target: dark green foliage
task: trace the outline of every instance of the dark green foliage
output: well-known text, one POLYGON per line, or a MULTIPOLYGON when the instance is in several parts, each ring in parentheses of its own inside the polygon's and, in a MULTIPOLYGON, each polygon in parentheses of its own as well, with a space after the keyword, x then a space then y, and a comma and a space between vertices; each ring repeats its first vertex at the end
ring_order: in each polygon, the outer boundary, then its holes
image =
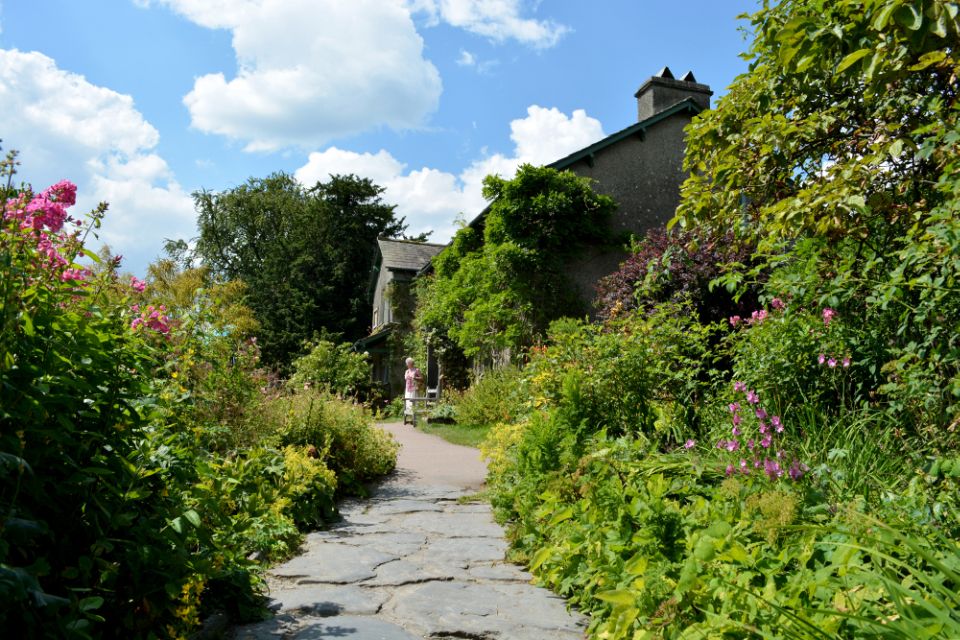
POLYGON ((535 343, 544 333, 550 321, 561 316, 577 316, 586 311, 585 301, 578 300, 563 272, 563 266, 587 244, 605 241, 605 224, 615 205, 609 197, 593 192, 589 180, 568 172, 523 165, 511 181, 489 176, 485 182, 485 196, 493 200, 482 222, 482 239, 478 228, 466 227, 458 232, 451 246, 435 260, 435 274, 418 287, 417 329, 428 339, 441 343, 443 335, 467 356, 500 363, 518 358, 522 349, 535 343))
POLYGON ((371 309, 365 294, 377 236, 397 237, 406 229, 403 220, 395 218, 393 206, 381 202, 382 187, 355 176, 332 176, 329 181, 306 189, 290 176, 280 173, 261 179, 251 179, 245 184, 221 193, 199 192, 195 194, 200 232, 196 252, 218 277, 242 280, 248 287, 248 303, 259 321, 264 362, 284 369, 301 352, 303 343, 324 332, 342 334, 349 341, 366 335, 371 309))

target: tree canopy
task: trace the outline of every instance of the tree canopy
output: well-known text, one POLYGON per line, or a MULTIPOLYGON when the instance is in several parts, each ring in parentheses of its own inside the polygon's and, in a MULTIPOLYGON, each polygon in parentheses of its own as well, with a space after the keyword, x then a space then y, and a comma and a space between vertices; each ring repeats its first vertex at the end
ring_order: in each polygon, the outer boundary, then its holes
POLYGON ((300 353, 305 343, 323 330, 352 340, 366 334, 371 310, 366 291, 377 236, 397 237, 407 228, 402 218, 396 218, 394 206, 382 202, 383 188, 368 180, 351 175, 334 176, 307 189, 288 174, 277 173, 264 178, 251 178, 246 184, 218 193, 203 191, 194 194, 200 232, 195 252, 214 274, 227 280, 241 280, 248 286, 248 302, 260 325, 263 360, 270 365, 285 367, 300 353))

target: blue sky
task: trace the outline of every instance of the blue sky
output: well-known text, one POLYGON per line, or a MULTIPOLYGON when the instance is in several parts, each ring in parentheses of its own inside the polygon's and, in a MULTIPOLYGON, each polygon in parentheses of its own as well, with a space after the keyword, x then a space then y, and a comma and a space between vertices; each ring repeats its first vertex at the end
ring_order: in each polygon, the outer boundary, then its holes
POLYGON ((519 162, 548 163, 636 121, 634 91, 665 64, 678 76, 690 69, 719 96, 746 64, 739 56, 747 47, 736 16, 757 6, 754 0, 693 0, 669 3, 646 0, 551 1, 523 0, 55 0, 0 0, 0 134, 4 148, 21 150, 22 178, 40 187, 67 177, 80 185, 79 209, 105 199, 112 205, 100 237, 138 274, 159 253, 164 238, 189 238, 196 234, 191 193, 199 189, 220 190, 275 171, 290 172, 309 185, 334 173, 358 173, 379 183, 415 232, 433 229, 436 242, 448 240, 460 212, 471 218, 481 208, 480 181, 489 172, 509 176, 519 162))

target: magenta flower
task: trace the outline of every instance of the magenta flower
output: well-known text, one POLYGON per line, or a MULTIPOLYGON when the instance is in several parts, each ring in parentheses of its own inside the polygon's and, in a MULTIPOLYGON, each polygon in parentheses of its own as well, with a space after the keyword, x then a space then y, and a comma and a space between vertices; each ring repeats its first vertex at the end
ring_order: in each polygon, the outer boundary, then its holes
POLYGON ((771 416, 771 424, 775 429, 777 433, 783 433, 784 429, 779 416, 771 416))
POLYGON ((756 417, 760 420, 764 420, 767 418, 767 414, 765 410, 761 407, 758 407, 755 412, 756 417))
POLYGON ((837 364, 837 363, 836 359, 831 357, 827 361, 827 366, 831 368, 835 368, 837 364))
POLYGON ((735 436, 740 436, 742 432, 738 425, 734 425, 732 429, 732 434, 735 436))
POLYGON ((751 451, 754 449, 755 445, 755 441, 753 439, 749 439, 747 443, 747 448, 751 451))
POLYGON ((696 443, 693 439, 687 439, 684 445, 685 450, 686 449, 690 449, 694 447, 696 443))
POLYGON ((780 298, 776 297, 771 300, 770 306, 777 310, 781 310, 785 308, 784 302, 780 298))
POLYGON ((783 472, 780 466, 775 460, 765 459, 764 464, 764 470, 768 477, 772 480, 780 478, 782 476, 783 472))
POLYGON ((733 417, 733 422, 734 426, 738 426, 740 425, 742 421, 742 417, 738 414, 734 414, 733 417))
POLYGON ((766 434, 768 430, 768 427, 766 423, 762 421, 760 421, 758 425, 759 432, 762 434, 766 434))
POLYGON ((824 364, 826 360, 826 356, 824 354, 820 354, 818 357, 818 362, 821 366, 822 365, 824 364))
POLYGON ((746 392, 746 386, 744 382, 735 381, 733 385, 734 391, 737 392, 746 392))
POLYGON ((739 464, 741 473, 746 474, 750 473, 749 472, 749 467, 748 463, 745 459, 741 459, 739 464))
POLYGON ((740 407, 739 403, 734 402, 734 403, 729 403, 728 408, 731 413, 736 413, 739 411, 740 407))
POLYGON ((725 447, 727 451, 732 452, 738 450, 740 446, 740 442, 737 440, 730 440, 726 442, 725 447))
POLYGON ((760 443, 763 448, 769 448, 772 443, 772 435, 768 433, 765 434, 760 443))
POLYGON ((823 309, 822 314, 823 321, 825 326, 829 326, 830 322, 838 315, 836 311, 828 307, 823 309))
POLYGON ((851 357, 847 356, 843 358, 842 362, 842 366, 845 368, 849 367, 851 363, 851 357))
POLYGON ((729 322, 731 326, 732 327, 736 327, 741 323, 742 319, 739 315, 734 315, 729 318, 729 322))
POLYGON ((726 475, 729 476, 733 474, 734 472, 734 467, 732 464, 728 464, 725 471, 726 475))
POLYGON ((131 277, 130 284, 132 288, 138 292, 142 292, 145 291, 146 285, 145 281, 140 280, 132 275, 131 277))
POLYGON ((759 397, 754 390, 749 390, 747 393, 747 401, 752 404, 759 404, 759 397))

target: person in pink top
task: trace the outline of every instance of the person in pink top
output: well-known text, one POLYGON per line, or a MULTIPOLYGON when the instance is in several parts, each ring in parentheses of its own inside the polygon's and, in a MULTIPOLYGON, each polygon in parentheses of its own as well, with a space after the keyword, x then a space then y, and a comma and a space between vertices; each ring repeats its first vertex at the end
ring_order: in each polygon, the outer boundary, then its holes
POLYGON ((405 380, 405 415, 413 415, 413 403, 410 399, 416 397, 418 389, 423 379, 421 372, 415 365, 414 359, 409 357, 405 359, 406 369, 404 376, 405 380))

